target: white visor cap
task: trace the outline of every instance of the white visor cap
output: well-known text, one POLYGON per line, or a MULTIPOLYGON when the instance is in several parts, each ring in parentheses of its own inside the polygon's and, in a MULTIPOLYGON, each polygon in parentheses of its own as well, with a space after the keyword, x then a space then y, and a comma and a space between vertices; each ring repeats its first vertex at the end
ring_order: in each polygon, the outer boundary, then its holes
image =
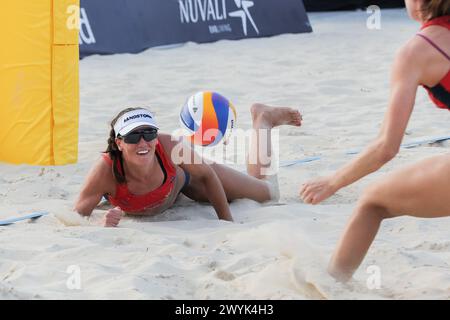
POLYGON ((119 134, 123 136, 127 134, 136 128, 142 126, 149 126, 156 129, 160 129, 157 124, 152 113, 145 109, 137 109, 124 114, 119 118, 114 126, 114 130, 117 138, 119 134))

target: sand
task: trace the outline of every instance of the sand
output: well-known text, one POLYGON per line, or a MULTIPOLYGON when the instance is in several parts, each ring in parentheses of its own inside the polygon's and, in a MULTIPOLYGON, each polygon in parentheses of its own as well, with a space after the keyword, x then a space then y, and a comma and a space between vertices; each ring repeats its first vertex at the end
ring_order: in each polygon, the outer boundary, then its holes
MULTIPOLYGON (((430 156, 449 152, 449 142, 402 150, 395 159, 379 171, 340 191, 334 196, 317 206, 303 204, 298 196, 299 185, 309 178, 328 174, 352 158, 347 151, 364 147, 378 132, 388 102, 390 65, 398 48, 416 32, 419 26, 408 18, 404 10, 383 10, 381 30, 366 29, 367 14, 363 11, 309 14, 315 33, 236 41, 224 41, 201 45, 190 43, 172 49, 151 49, 136 55, 92 56, 80 61, 81 102, 80 111, 79 162, 75 165, 55 167, 14 166, 0 163, 0 219, 46 210, 50 214, 33 222, 20 222, 0 229, 0 299, 450 299, 450 219, 418 219, 403 217, 384 222, 374 243, 352 282, 346 285, 336 283, 325 272, 328 260, 360 194, 366 186, 389 171, 430 156), (162 130, 169 133, 178 128, 178 112, 187 97, 200 90, 214 90, 228 97, 237 107, 239 129, 248 129, 252 123, 248 107, 255 102, 299 108, 305 118, 302 128, 282 127, 279 133, 280 162, 320 155, 320 160, 279 169, 281 198, 278 204, 259 204, 250 200, 241 200, 230 204, 235 223, 217 220, 213 208, 181 197, 175 206, 158 216, 147 218, 124 217, 118 228, 104 228, 94 224, 106 211, 98 208, 89 222, 71 211, 88 170, 105 148, 110 118, 124 107, 148 105, 155 113, 162 130), (372 286, 370 270, 378 270, 381 276, 378 289, 372 286)), ((449 113, 431 106, 423 89, 419 89, 416 106, 403 142, 448 134, 449 113)))

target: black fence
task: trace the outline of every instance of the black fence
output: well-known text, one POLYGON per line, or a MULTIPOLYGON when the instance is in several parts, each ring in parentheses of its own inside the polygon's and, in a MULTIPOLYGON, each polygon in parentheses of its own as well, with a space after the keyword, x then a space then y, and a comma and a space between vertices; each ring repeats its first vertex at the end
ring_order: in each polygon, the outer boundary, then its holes
POLYGON ((406 6, 404 0, 366 0, 304 0, 304 4, 307 12, 318 11, 348 10, 363 9, 371 5, 377 5, 381 8, 397 8, 406 6))

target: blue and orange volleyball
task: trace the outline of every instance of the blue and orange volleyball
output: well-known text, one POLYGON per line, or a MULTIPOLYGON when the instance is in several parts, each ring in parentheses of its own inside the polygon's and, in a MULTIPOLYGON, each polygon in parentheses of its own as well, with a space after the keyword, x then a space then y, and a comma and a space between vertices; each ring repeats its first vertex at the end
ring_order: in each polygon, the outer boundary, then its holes
POLYGON ((180 113, 180 118, 182 126, 187 132, 187 137, 190 142, 197 145, 206 146, 215 146, 221 141, 226 142, 235 126, 236 116, 236 110, 232 103, 226 98, 219 93, 208 91, 202 91, 190 96, 183 106, 180 113))

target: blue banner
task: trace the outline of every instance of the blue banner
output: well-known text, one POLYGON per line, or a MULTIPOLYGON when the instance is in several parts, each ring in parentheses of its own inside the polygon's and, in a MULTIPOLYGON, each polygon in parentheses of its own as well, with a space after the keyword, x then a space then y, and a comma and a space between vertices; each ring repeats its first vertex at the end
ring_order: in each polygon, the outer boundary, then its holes
POLYGON ((210 42, 225 39, 234 40, 246 38, 264 37, 288 33, 299 33, 312 31, 302 0, 151 0, 81 0, 80 17, 80 57, 92 54, 137 53, 151 47, 183 43, 190 41, 199 43, 210 42))

